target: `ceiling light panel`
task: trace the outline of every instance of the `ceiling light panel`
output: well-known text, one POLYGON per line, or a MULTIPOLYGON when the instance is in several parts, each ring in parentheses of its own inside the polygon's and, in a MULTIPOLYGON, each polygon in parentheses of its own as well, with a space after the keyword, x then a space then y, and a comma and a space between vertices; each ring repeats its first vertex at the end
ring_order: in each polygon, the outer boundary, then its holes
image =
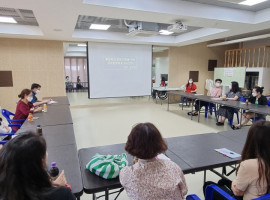
POLYGON ((3 23, 17 23, 17 21, 12 17, 8 17, 0 16, 0 22, 3 23))
MULTIPOLYGON (((39 25, 32 10, 21 9, 17 9, 4 7, 0 7, 0 17, 8 17, 12 18, 16 21, 18 25, 26 25, 35 26, 39 26, 39 25)), ((11 22, 7 22, 5 23, 9 23, 11 22)))
POLYGON ((108 30, 109 29, 111 25, 97 24, 91 24, 89 29, 98 30, 108 30))
POLYGON ((264 2, 268 0, 246 0, 241 2, 238 4, 244 5, 251 6, 264 2))

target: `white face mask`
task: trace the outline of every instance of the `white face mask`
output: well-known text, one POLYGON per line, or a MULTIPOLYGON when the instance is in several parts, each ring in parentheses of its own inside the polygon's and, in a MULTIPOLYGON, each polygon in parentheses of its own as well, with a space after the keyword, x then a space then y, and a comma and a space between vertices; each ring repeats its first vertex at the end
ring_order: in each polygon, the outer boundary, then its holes
POLYGON ((257 93, 252 93, 252 96, 255 97, 257 96, 257 93))
POLYGON ((191 80, 189 80, 190 85, 192 83, 194 82, 191 80))
POLYGON ((214 84, 217 86, 215 87, 220 87, 222 85, 219 83, 214 84))
POLYGON ((31 102, 33 99, 33 97, 27 97, 28 102, 31 102))
POLYGON ((230 91, 232 88, 231 84, 229 87, 230 91))
POLYGON ((40 90, 36 90, 36 94, 39 94, 40 92, 40 90))

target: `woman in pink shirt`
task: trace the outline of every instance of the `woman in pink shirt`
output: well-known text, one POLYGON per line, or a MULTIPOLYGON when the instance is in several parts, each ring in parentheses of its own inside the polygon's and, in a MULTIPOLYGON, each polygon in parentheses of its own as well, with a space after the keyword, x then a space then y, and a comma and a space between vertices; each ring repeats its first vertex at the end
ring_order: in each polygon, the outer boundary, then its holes
POLYGON ((183 200, 185 195, 187 194, 187 188, 184 176, 182 171, 178 165, 170 160, 161 159, 157 159, 157 155, 166 151, 167 149, 167 145, 157 128, 152 123, 140 123, 135 126, 128 137, 128 140, 124 149, 129 153, 139 159, 133 166, 124 167, 120 172, 120 182, 125 189, 130 200, 156 200, 160 199, 165 200, 183 200))
MULTIPOLYGON (((237 176, 235 180, 231 181, 225 180, 223 179, 219 181, 217 185, 222 189, 234 196, 237 196, 237 199, 250 200, 265 195, 266 193, 270 193, 270 139, 269 135, 270 129, 270 121, 259 121, 254 123, 249 130, 246 141, 244 147, 242 151, 242 158, 240 163, 236 171, 237 176)), ((208 185, 213 184, 213 182, 205 182, 204 189, 208 185)), ((217 197, 213 199, 218 199, 217 197)))
MULTIPOLYGON (((211 89, 210 94, 211 97, 215 97, 216 98, 220 97, 222 95, 222 91, 221 86, 222 80, 220 79, 216 79, 215 82, 215 87, 211 89)), ((186 113, 189 115, 196 116, 197 116, 200 109, 204 106, 209 105, 209 104, 208 102, 202 101, 197 100, 195 104, 195 111, 186 113)), ((210 104, 211 105, 213 106, 215 104, 210 104)))

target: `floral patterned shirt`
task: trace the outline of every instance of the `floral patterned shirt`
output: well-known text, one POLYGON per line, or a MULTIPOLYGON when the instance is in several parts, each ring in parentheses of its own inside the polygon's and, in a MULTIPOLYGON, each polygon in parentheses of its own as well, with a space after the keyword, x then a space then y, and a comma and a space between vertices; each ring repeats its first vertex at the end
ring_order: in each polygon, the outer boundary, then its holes
POLYGON ((137 163, 132 166, 128 166, 123 168, 120 172, 120 181, 122 185, 125 189, 129 198, 132 200, 182 200, 187 193, 188 189, 187 188, 185 179, 182 171, 179 166, 175 163, 169 160, 156 159, 146 160, 139 159, 137 163))

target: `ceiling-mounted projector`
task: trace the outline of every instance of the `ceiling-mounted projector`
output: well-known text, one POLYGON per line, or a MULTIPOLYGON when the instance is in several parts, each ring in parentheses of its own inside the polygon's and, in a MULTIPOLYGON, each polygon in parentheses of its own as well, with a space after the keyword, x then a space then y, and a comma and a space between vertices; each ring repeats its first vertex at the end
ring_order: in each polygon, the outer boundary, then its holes
POLYGON ((159 34, 158 33, 159 27, 157 23, 145 22, 131 22, 133 23, 129 24, 129 33, 126 35, 131 36, 140 36, 147 37, 155 35, 159 34))
POLYGON ((176 23, 167 27, 167 30, 171 32, 178 33, 183 32, 187 30, 187 26, 182 24, 182 22, 176 22, 176 23))

